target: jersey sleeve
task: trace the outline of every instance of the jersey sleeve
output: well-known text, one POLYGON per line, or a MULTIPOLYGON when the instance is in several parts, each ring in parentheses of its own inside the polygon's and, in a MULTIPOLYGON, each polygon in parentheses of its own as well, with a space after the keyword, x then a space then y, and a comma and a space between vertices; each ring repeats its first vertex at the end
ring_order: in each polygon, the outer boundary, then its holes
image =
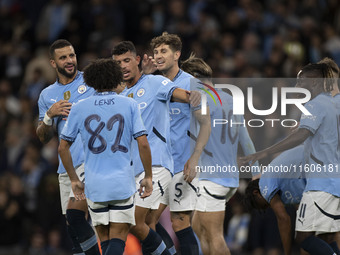
POLYGON ((147 135, 147 132, 142 119, 141 116, 140 109, 139 111, 138 105, 136 101, 132 99, 132 119, 133 123, 132 132, 134 139, 135 139, 143 135, 147 135))
POLYGON ((322 123, 325 115, 327 111, 327 109, 323 109, 322 105, 317 103, 317 101, 311 101, 305 105, 305 108, 312 114, 310 115, 301 114, 300 124, 299 128, 303 128, 307 129, 314 134, 322 123))
POLYGON ((154 76, 154 82, 160 83, 159 84, 158 90, 156 96, 158 100, 163 101, 170 101, 171 98, 174 90, 179 87, 172 82, 172 81, 162 76, 154 76))
POLYGON ((40 95, 38 100, 39 116, 39 121, 42 121, 44 118, 44 116, 48 109, 48 107, 45 102, 44 100, 44 96, 45 94, 43 90, 40 95))
POLYGON ((277 192, 279 191, 278 180, 277 178, 272 178, 269 176, 266 177, 265 175, 266 174, 262 175, 259 182, 259 186, 261 194, 265 200, 269 203, 277 192))
POLYGON ((79 108, 79 104, 75 104, 77 105, 72 106, 72 110, 71 110, 66 122, 64 126, 60 135, 60 138, 67 141, 72 142, 74 142, 78 134, 81 121, 79 119, 80 114, 78 110, 79 108))

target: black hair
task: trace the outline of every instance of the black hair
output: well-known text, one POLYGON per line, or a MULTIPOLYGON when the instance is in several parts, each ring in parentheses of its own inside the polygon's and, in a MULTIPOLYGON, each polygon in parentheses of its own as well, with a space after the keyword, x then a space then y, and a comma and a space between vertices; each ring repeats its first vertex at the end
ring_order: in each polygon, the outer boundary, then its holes
POLYGON ((137 54, 136 49, 134 45, 131 41, 122 41, 113 48, 111 52, 111 56, 116 55, 120 55, 124 54, 129 51, 135 54, 137 54))
POLYGON ((254 191, 259 191, 260 193, 259 184, 259 179, 256 179, 249 182, 247 187, 245 191, 245 195, 244 198, 243 203, 248 211, 250 211, 254 209, 259 209, 259 207, 256 201, 254 191))
POLYGON ((49 48, 49 52, 50 58, 53 58, 55 53, 55 50, 58 49, 63 48, 67 46, 71 46, 73 47, 71 43, 68 41, 64 39, 59 39, 55 41, 54 41, 49 48))
POLYGON ((119 85, 123 80, 123 74, 120 65, 115 61, 111 59, 99 59, 93 61, 88 65, 84 68, 84 79, 85 83, 99 92, 104 91, 111 91, 119 85))

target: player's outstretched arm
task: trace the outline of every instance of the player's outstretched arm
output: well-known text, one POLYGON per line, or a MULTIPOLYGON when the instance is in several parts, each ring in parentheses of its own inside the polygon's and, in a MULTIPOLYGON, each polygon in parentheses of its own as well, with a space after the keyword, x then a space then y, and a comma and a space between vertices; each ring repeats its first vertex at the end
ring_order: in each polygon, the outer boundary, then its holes
POLYGON ((312 134, 308 129, 303 128, 299 128, 297 131, 292 133, 285 138, 281 141, 263 150, 253 154, 243 157, 240 158, 240 162, 243 164, 248 164, 252 165, 257 161, 266 157, 273 154, 287 150, 293 148, 302 143, 312 134))
POLYGON ((145 174, 145 176, 140 185, 139 193, 143 199, 144 198, 147 197, 151 195, 153 189, 152 184, 152 163, 151 152, 149 144, 146 135, 143 135, 136 138, 138 144, 139 152, 140 157, 144 168, 145 174))
POLYGON ((196 91, 188 91, 180 88, 176 88, 173 92, 172 94, 171 101, 175 102, 186 103, 190 103, 192 107, 194 107, 198 106, 201 102, 201 96, 200 92, 196 91))
POLYGON ((283 246, 285 255, 290 255, 291 253, 292 239, 291 219, 287 212, 285 207, 278 194, 276 194, 272 199, 270 202, 271 207, 273 210, 276 216, 279 230, 283 246))
POLYGON ((62 139, 61 138, 59 146, 58 151, 59 154, 63 164, 68 174, 71 181, 73 193, 74 193, 76 200, 84 200, 85 198, 84 190, 84 186, 82 182, 79 179, 74 168, 71 154, 69 149, 72 143, 62 139))
POLYGON ((60 100, 52 105, 47 111, 45 114, 44 120, 39 122, 36 131, 36 133, 40 141, 45 144, 49 142, 53 136, 53 134, 54 134, 52 125, 53 123, 53 118, 57 116, 63 116, 67 117, 69 114, 72 104, 73 103, 70 103, 66 100, 60 100))
POLYGON ((207 143, 209 139, 211 131, 211 121, 210 117, 209 108, 207 109, 207 113, 206 115, 202 115, 200 109, 195 111, 194 112, 194 116, 198 122, 200 126, 199 134, 198 135, 193 153, 189 159, 186 163, 184 167, 184 171, 183 172, 185 181, 190 182, 194 179, 197 173, 196 172, 196 167, 198 164, 199 159, 203 150, 207 143))
POLYGON ((190 92, 181 88, 175 88, 173 92, 171 97, 171 101, 173 102, 188 103, 189 103, 190 92))

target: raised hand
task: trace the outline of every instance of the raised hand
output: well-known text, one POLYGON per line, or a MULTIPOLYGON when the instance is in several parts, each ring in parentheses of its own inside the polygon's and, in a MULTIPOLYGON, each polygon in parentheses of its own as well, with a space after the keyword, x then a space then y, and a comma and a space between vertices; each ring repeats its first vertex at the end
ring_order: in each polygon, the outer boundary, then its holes
POLYGON ((58 116, 63 116, 67 117, 69 115, 71 107, 72 107, 72 103, 71 103, 66 100, 60 100, 52 105, 47 112, 48 117, 52 118, 58 116))
POLYGON ((156 62, 152 56, 148 56, 147 54, 144 54, 142 61, 142 70, 144 74, 150 74, 154 73, 157 69, 157 65, 156 62))

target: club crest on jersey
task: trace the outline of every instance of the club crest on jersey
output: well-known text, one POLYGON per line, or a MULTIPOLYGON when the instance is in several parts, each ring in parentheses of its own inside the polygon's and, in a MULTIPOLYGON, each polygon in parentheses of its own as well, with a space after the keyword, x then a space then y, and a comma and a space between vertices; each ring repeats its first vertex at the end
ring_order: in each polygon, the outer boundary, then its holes
POLYGON ((87 89, 85 85, 80 85, 78 88, 78 93, 83 94, 87 89))
POLYGON ((138 90, 137 95, 139 97, 143 96, 145 92, 146 91, 142 88, 138 90))
POLYGON ((133 93, 129 93, 131 94, 128 94, 128 97, 133 98, 133 93))

